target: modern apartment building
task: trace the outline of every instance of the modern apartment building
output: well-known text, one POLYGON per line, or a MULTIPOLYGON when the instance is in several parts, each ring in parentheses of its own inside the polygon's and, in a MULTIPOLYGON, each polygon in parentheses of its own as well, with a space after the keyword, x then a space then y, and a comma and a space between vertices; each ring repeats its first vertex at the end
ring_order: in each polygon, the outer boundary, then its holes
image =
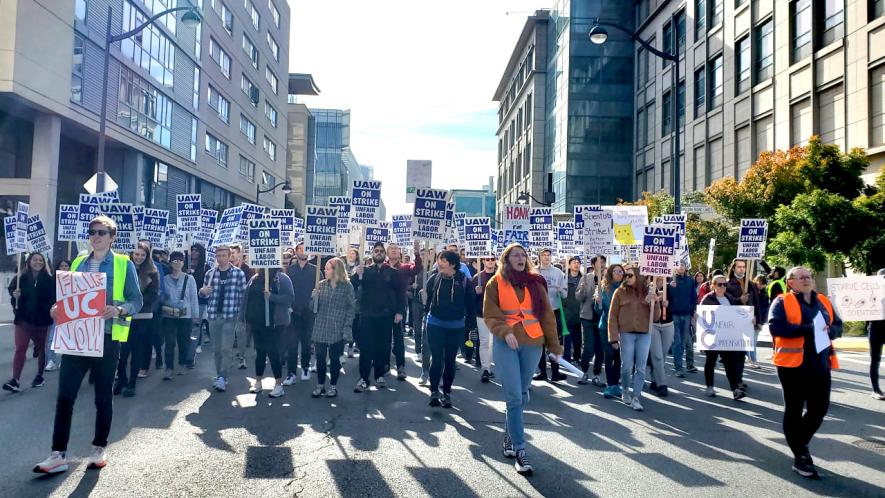
POLYGON ((313 171, 316 158, 316 120, 308 107, 303 103, 299 101, 299 97, 305 95, 318 95, 320 91, 310 74, 289 73, 289 92, 287 108, 288 121, 287 176, 292 191, 287 197, 288 203, 303 216, 310 186, 308 172, 313 171))
POLYGON ((885 159, 885 4, 882 0, 691 0, 678 2, 662 0, 640 0, 633 10, 640 37, 659 49, 670 52, 676 36, 680 55, 680 79, 675 100, 672 95, 673 64, 650 55, 635 43, 636 78, 635 87, 634 193, 664 189, 672 192, 671 158, 673 130, 670 105, 678 105, 681 136, 682 193, 703 189, 712 182, 727 175, 741 179, 761 152, 804 144, 813 134, 844 149, 863 146, 871 157, 871 171, 880 170, 885 159))
MULTIPOLYGON (((0 3, 0 204, 6 208, 18 200, 31 202, 31 211, 42 215, 51 239, 54 235, 58 203, 76 203, 83 184, 95 171, 103 81, 107 81, 107 123, 106 170, 117 183, 122 201, 171 210, 173 219, 175 195, 190 192, 202 193, 205 207, 225 208, 243 201, 255 202, 257 186, 273 185, 286 176, 286 87, 280 88, 280 80, 288 74, 289 8, 286 0, 6 0, 0 3), (111 45, 109 71, 104 74, 103 59, 109 7, 112 12, 110 30, 113 36, 133 29, 155 14, 177 5, 202 8, 202 23, 193 27, 181 22, 182 12, 167 15, 134 36, 111 45)), ((283 206, 283 195, 279 190, 260 196, 264 205, 283 206)))

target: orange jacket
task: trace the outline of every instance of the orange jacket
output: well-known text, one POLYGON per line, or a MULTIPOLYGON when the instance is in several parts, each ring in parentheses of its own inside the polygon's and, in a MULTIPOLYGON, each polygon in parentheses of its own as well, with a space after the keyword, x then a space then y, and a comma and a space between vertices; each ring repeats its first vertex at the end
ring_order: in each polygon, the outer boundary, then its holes
MULTIPOLYGON (((780 321, 776 320, 782 312, 788 324, 797 327, 802 325, 802 310, 798 295, 793 291, 780 295, 773 304, 770 317, 775 319, 771 322, 773 341, 773 361, 776 366, 794 368, 800 367, 803 363, 805 342, 803 334, 797 337, 787 337, 778 335, 777 325, 780 321)), ((832 326, 836 317, 832 304, 825 295, 815 293, 829 326, 832 326)), ((831 343, 830 368, 839 368, 839 363, 831 343)))

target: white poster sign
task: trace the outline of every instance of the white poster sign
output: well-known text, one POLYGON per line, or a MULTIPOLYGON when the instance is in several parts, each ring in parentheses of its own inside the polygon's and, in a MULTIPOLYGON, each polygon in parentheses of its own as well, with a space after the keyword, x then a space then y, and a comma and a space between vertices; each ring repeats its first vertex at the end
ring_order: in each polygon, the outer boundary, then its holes
POLYGON ((885 320, 885 277, 879 276, 861 276, 857 277, 835 278, 827 278, 827 286, 828 296, 838 315, 844 322, 885 320))
POLYGON ((753 351, 755 343, 755 334, 753 322, 754 315, 752 306, 716 305, 698 305, 697 310, 697 346, 699 351, 753 351))
POLYGON ((432 169, 432 161, 428 160, 407 160, 406 193, 406 203, 414 203, 416 199, 416 194, 418 189, 428 189, 431 187, 432 169))

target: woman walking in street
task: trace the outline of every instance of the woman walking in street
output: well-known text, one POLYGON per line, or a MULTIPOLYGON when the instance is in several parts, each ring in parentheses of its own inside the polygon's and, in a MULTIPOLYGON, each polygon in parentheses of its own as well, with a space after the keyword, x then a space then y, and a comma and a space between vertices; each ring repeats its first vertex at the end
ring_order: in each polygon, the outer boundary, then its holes
POLYGON ((1 387, 5 390, 15 393, 21 391, 19 382, 26 358, 29 343, 33 342, 38 360, 37 373, 31 384, 32 388, 44 386, 45 344, 48 329, 52 321, 49 310, 55 303, 55 281, 49 273, 46 260, 42 254, 35 252, 29 255, 18 277, 11 281, 8 289, 12 299, 11 303, 14 308, 14 339, 15 345, 12 378, 1 387))
POLYGON ((163 320, 165 351, 165 372, 163 380, 171 380, 175 367, 175 349, 177 343, 178 351, 178 375, 183 375, 188 362, 188 354, 190 350, 191 336, 191 327, 199 325, 199 308, 196 283, 193 276, 184 273, 184 254, 179 251, 173 251, 169 257, 171 272, 164 277, 163 289, 161 293, 161 308, 163 316, 163 320))
MULTIPOLYGON (((44 371, 47 372, 56 370, 60 368, 61 359, 52 348, 52 343, 54 339, 55 328, 55 324, 53 323, 49 326, 45 349, 46 353, 46 365, 44 371)), ((55 271, 70 271, 71 260, 61 259, 56 264, 55 271)))
POLYGON ((113 393, 118 394, 122 393, 124 397, 131 397, 135 395, 136 381, 138 377, 146 377, 150 360, 151 348, 151 331, 154 305, 159 297, 159 275, 150 256, 150 248, 146 243, 140 242, 130 254, 130 259, 135 266, 137 274, 139 287, 143 297, 143 304, 139 313, 133 315, 129 336, 127 342, 121 344, 121 351, 117 371, 117 378, 114 384, 113 393), (129 363, 129 373, 127 377, 127 363, 129 363))
POLYGON ((583 277, 580 259, 572 256, 568 261, 566 274, 567 294, 562 300, 562 308, 564 312, 565 320, 564 329, 567 333, 563 337, 564 348, 563 359, 570 363, 579 362, 582 356, 582 334, 580 317, 581 309, 581 304, 576 296, 577 288, 583 277))
POLYGON ((620 379, 621 361, 620 350, 614 347, 614 344, 609 341, 608 331, 609 313, 613 296, 615 292, 621 285, 624 279, 624 267, 619 264, 612 264, 607 270, 600 286, 597 291, 601 305, 601 314, 598 326, 598 333, 603 340, 604 369, 606 378, 606 386, 603 393, 604 398, 621 398, 622 390, 620 386, 620 379))
POLYGON ((276 399, 284 395, 282 366, 280 352, 281 338, 291 319, 289 310, 295 298, 293 285, 287 274, 275 268, 269 270, 260 270, 248 281, 243 312, 246 323, 251 327, 256 349, 255 370, 256 378, 249 392, 257 394, 262 391, 262 381, 268 360, 276 383, 269 396, 276 399), (265 290, 265 278, 266 274, 268 278, 267 290, 265 290))
MULTIPOLYGON (((706 350, 705 357, 704 375, 706 386, 706 394, 711 397, 715 397, 714 376, 717 362, 720 356, 724 365, 727 378, 735 400, 745 397, 746 393, 741 384, 742 380, 742 371, 738 368, 745 355, 744 351, 716 351, 706 350)), ((701 302, 702 305, 722 305, 726 306, 740 304, 739 302, 727 294, 726 290, 728 279, 723 275, 718 275, 712 278, 711 284, 713 291, 704 296, 701 302)))
POLYGON ((515 468, 520 474, 529 475, 534 471, 526 456, 523 411, 528 402, 533 372, 539 361, 543 344, 547 348, 554 360, 558 361, 563 349, 559 342, 555 317, 548 300, 545 279, 535 271, 525 249, 520 244, 511 244, 503 251, 495 278, 489 280, 486 288, 483 312, 486 323, 494 336, 493 355, 498 377, 503 387, 506 404, 503 455, 509 458, 516 457, 515 468))
POLYGON ((332 257, 324 266, 324 279, 313 292, 313 307, 317 310, 312 337, 316 356, 317 376, 317 385, 311 395, 315 398, 325 395, 330 398, 338 396, 337 384, 341 370, 341 358, 345 345, 353 340, 353 326, 355 314, 355 293, 348 277, 344 260, 332 257), (326 380, 327 358, 331 384, 326 389, 326 380))
POLYGON ((651 341, 650 332, 650 321, 660 318, 660 308, 655 305, 656 297, 644 278, 640 276, 638 266, 632 266, 625 269, 624 284, 614 292, 609 313, 608 327, 609 341, 621 351, 621 377, 622 401, 636 411, 644 411, 640 400, 645 379, 645 369, 648 359, 651 341), (630 388, 632 384, 633 390, 631 395, 630 388))

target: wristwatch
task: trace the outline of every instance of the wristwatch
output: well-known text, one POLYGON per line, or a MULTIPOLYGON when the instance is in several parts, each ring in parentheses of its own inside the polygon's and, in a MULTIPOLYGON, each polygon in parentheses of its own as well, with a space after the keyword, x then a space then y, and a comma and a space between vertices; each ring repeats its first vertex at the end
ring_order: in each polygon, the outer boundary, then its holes
POLYGON ((121 317, 125 315, 125 309, 121 306, 116 306, 116 308, 118 312, 118 317, 121 317))

